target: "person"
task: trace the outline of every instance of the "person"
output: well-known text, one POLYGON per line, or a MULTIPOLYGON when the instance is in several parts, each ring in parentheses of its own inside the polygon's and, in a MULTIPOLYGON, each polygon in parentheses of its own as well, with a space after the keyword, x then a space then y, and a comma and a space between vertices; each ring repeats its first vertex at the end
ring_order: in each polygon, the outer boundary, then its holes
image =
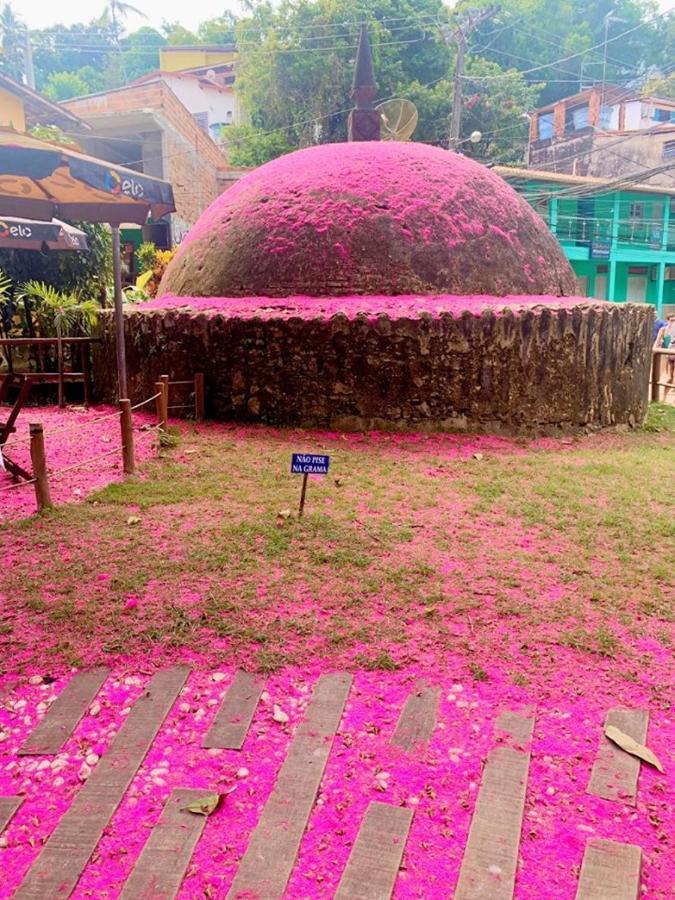
POLYGON ((658 318, 655 321, 653 328, 653 333, 652 338, 655 342, 661 329, 665 327, 667 323, 665 320, 658 318))
POLYGON ((666 323, 660 328, 653 345, 655 349, 664 349, 673 351, 667 358, 667 381, 675 385, 675 312, 668 315, 666 323))

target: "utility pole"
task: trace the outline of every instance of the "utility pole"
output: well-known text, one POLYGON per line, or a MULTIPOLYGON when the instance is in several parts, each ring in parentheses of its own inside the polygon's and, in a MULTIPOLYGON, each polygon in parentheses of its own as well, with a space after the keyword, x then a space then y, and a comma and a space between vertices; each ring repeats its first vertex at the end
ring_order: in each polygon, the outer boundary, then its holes
POLYGON ((472 33, 482 23, 495 15, 501 8, 497 5, 490 5, 480 10, 471 8, 463 17, 452 31, 448 28, 445 37, 447 42, 454 41, 457 47, 457 55, 455 68, 453 94, 452 112, 449 131, 449 149, 456 149, 460 142, 463 85, 465 56, 468 39, 472 33))
POLYGON ((30 88, 35 89, 35 80, 30 33, 27 27, 25 30, 24 57, 24 72, 26 84, 30 88))

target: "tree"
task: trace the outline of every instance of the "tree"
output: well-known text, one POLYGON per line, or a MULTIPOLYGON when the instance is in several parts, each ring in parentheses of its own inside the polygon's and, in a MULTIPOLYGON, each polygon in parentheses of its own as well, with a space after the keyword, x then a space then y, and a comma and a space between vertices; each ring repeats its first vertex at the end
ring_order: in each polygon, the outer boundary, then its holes
POLYGON ((289 144, 284 134, 279 132, 266 133, 261 129, 248 125, 233 126, 224 129, 223 134, 229 163, 234 166, 251 167, 257 167, 293 149, 289 144))
POLYGON ((59 72, 51 74, 45 84, 42 92, 51 99, 57 102, 67 100, 73 97, 81 96, 90 92, 87 82, 76 72, 59 72))
MULTIPOLYGON (((250 14, 237 24, 238 65, 237 87, 250 113, 253 126, 265 132, 282 128, 290 147, 345 139, 347 114, 352 105, 350 94, 359 23, 363 18, 369 21, 380 97, 402 96, 413 82, 420 86, 434 84, 446 77, 451 59, 450 50, 442 39, 438 26, 448 18, 442 0, 365 0, 359 4, 354 0, 286 0, 277 9, 265 0, 250 4, 250 14)), ((436 115, 436 106, 420 109, 420 130, 432 129, 431 116, 436 115)))
MULTIPOLYGON (((525 77, 531 83, 544 83, 537 103, 544 105, 576 92, 582 87, 601 82, 604 75, 608 83, 636 84, 652 65, 666 64, 667 58, 667 20, 658 14, 658 7, 654 0, 598 0, 590 4, 585 0, 501 0, 499 13, 475 32, 471 52, 505 67, 513 67, 527 73, 525 77), (607 42, 605 55, 605 22, 607 15, 607 42)), ((487 6, 491 0, 460 0, 452 14, 461 15, 466 8, 487 6)))
POLYGON ((121 0, 109 0, 100 18, 101 23, 108 26, 110 33, 115 44, 119 46, 122 33, 124 28, 124 24, 129 14, 134 14, 143 18, 147 18, 144 12, 129 3, 121 2, 121 0))
POLYGON ((149 27, 142 27, 122 40, 124 51, 121 57, 121 64, 122 70, 127 80, 133 80, 147 73, 159 69, 159 48, 167 44, 167 38, 154 29, 149 27))
POLYGON ((675 72, 671 72, 668 76, 662 77, 656 77, 647 82, 644 88, 644 94, 648 96, 653 96, 657 98, 675 101, 675 72))
POLYGON ((89 91, 100 90, 104 87, 102 75, 114 47, 109 31, 99 21, 86 24, 80 23, 68 27, 61 25, 30 33, 33 46, 33 56, 37 86, 40 91, 44 88, 50 76, 58 72, 76 72, 82 80, 87 82, 89 91))
POLYGON ((24 62, 23 51, 26 29, 21 19, 17 17, 9 3, 6 3, 0 12, 0 35, 2 52, 0 56, 0 71, 15 80, 21 82, 24 74, 24 62))

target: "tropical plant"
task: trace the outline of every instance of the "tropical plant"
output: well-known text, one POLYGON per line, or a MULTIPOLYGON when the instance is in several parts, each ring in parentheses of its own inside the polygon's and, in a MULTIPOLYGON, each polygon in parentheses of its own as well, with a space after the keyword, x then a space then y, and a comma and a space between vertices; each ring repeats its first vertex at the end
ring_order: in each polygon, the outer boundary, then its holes
POLYGON ((157 250, 156 245, 152 242, 146 242, 141 243, 136 253, 139 263, 140 273, 143 273, 153 269, 156 262, 157 250))
POLYGON ((74 294, 59 291, 52 286, 39 281, 31 280, 20 285, 16 299, 27 301, 41 336, 46 337, 71 335, 88 335, 97 320, 99 308, 94 300, 82 300, 74 294))

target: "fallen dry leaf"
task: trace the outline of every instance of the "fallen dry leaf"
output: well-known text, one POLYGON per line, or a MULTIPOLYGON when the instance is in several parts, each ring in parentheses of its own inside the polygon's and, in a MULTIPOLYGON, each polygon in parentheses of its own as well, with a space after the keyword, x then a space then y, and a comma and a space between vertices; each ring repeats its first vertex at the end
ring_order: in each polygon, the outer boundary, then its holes
POLYGON ((647 747, 639 743, 616 727, 610 725, 605 728, 605 732, 606 737, 625 751, 656 767, 660 772, 664 772, 662 765, 654 753, 647 747))
POLYGON ((221 795, 217 793, 207 795, 188 804, 180 810, 185 811, 198 815, 209 816, 216 810, 221 800, 221 795))
POLYGON ((484 454, 480 452, 476 452, 473 454, 473 458, 477 460, 481 460, 484 458, 484 454))
POLYGON ((141 522, 141 518, 139 516, 133 515, 129 515, 126 521, 127 526, 128 525, 135 525, 141 522))

